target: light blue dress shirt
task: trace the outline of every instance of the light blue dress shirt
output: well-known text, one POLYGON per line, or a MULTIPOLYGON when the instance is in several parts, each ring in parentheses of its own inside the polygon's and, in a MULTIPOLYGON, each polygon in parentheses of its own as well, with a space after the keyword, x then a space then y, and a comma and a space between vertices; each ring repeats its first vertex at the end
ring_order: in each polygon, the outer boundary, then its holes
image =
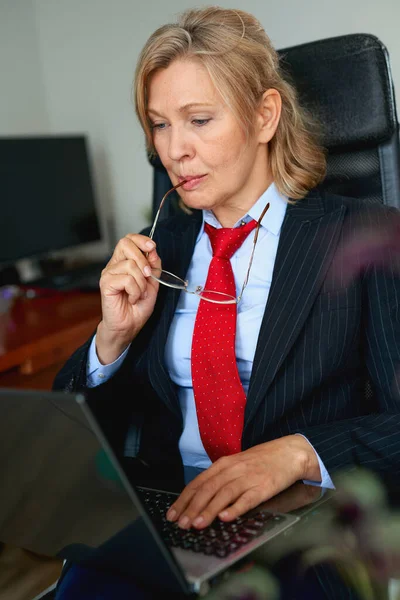
MULTIPOLYGON (((287 198, 281 195, 273 183, 241 220, 236 223, 235 227, 251 219, 258 220, 267 202, 271 204, 263 219, 259 233, 249 280, 241 300, 237 306, 237 326, 235 347, 238 370, 241 381, 247 394, 258 336, 271 284, 280 233, 287 206, 287 198)), ((165 360, 170 377, 178 387, 178 395, 183 416, 184 428, 179 441, 179 449, 185 466, 201 470, 209 467, 212 463, 205 450, 200 437, 191 377, 191 347, 194 324, 199 301, 198 297, 182 292, 175 313, 169 332, 165 352, 165 360)), ((212 258, 212 251, 209 239, 204 230, 204 221, 217 228, 222 227, 211 211, 203 211, 203 222, 197 238, 193 255, 186 277, 190 288, 205 284, 209 265, 212 258)), ((112 364, 102 366, 97 357, 94 338, 90 347, 87 374, 87 384, 91 387, 98 385, 113 375, 123 362, 128 349, 112 364)), ((250 234, 231 259, 236 285, 236 293, 239 294, 247 273, 253 244, 254 235, 250 234)), ((334 489, 332 481, 320 458, 316 452, 321 472, 322 482, 304 482, 334 489)))

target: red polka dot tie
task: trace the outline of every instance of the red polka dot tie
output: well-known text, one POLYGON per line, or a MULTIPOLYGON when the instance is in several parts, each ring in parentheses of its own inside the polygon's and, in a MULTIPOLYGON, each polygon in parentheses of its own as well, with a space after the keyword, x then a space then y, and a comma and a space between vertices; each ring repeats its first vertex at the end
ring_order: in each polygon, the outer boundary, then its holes
MULTIPOLYGON (((246 396, 239 377, 235 353, 235 344, 237 309, 237 304, 218 304, 200 299, 193 332, 191 360, 193 388, 200 434, 205 450, 213 462, 222 456, 240 452, 246 400, 246 396)), ((205 230, 210 239, 213 253, 204 290, 223 292, 236 298, 235 282, 230 259, 242 244, 248 235, 257 226, 254 220, 240 227, 217 229, 205 223, 205 230)))

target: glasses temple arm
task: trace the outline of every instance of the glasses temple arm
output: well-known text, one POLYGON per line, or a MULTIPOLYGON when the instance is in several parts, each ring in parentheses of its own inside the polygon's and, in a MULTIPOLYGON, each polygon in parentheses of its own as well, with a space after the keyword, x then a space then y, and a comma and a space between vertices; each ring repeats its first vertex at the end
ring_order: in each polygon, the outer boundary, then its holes
POLYGON ((154 232, 157 224, 160 213, 166 198, 167 198, 170 193, 171 193, 186 182, 186 180, 183 180, 176 185, 168 191, 167 192, 163 197, 161 201, 157 212, 151 229, 149 235, 149 239, 153 239, 154 232))
POLYGON ((267 203, 260 216, 257 222, 253 243, 253 247, 247 272, 246 277, 239 295, 237 298, 237 303, 241 300, 244 290, 248 282, 249 277, 254 256, 256 244, 258 237, 258 233, 260 228, 261 222, 265 214, 270 207, 270 203, 267 203))

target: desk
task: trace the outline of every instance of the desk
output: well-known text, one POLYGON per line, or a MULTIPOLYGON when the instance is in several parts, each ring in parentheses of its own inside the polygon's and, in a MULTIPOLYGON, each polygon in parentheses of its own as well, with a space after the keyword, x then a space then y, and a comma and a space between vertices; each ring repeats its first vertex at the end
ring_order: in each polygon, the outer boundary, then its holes
POLYGON ((69 356, 94 332, 101 317, 100 293, 96 292, 85 293, 75 292, 56 292, 51 295, 30 299, 19 297, 7 311, 0 315, 0 387, 8 387, 50 389, 55 375, 69 356))

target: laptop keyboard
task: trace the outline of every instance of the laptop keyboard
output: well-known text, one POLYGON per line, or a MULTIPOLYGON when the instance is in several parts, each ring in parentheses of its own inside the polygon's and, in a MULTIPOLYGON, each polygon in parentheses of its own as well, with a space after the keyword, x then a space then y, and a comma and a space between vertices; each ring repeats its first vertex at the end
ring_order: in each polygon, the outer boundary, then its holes
POLYGON ((280 526, 286 519, 285 515, 277 514, 264 510, 254 511, 248 516, 243 516, 229 523, 216 519, 207 527, 201 530, 193 528, 186 530, 181 528, 175 523, 168 522, 165 515, 168 509, 176 499, 176 495, 143 488, 136 488, 152 519, 159 530, 166 544, 171 547, 178 547, 200 553, 224 558, 252 540, 268 531, 272 531, 274 527, 280 526))

